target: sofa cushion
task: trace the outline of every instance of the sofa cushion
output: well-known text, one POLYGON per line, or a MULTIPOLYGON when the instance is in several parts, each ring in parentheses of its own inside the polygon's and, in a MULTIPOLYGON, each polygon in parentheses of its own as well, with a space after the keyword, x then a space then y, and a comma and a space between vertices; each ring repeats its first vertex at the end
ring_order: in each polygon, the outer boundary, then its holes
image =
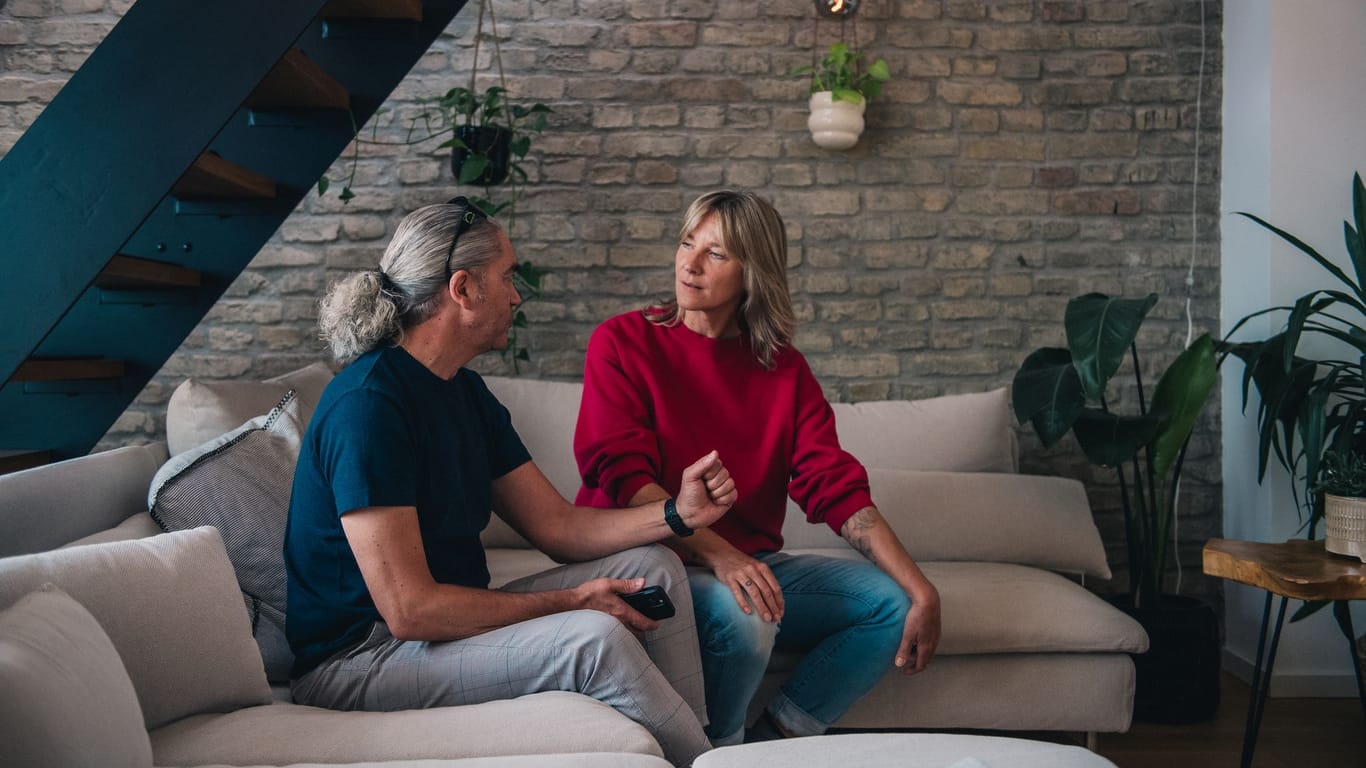
POLYGON ((137 540, 100 544, 0 559, 0 605, 9 603, 46 582, 54 583, 86 607, 104 629, 118 651, 136 691, 148 730, 195 713, 232 711, 240 707, 271 702, 271 694, 233 572, 217 530, 207 527, 137 540))
MULTIPOLYGON (((485 379, 490 391, 510 411, 514 426, 537 466, 563 497, 572 500, 577 496, 581 481, 573 451, 573 439, 583 387, 582 383, 577 383, 490 376, 485 379)), ((486 547, 530 547, 529 543, 495 514, 481 537, 486 547)))
POLYGON ((561 565, 537 549, 514 547, 487 549, 487 559, 490 576, 490 588, 497 589, 514 580, 555 568, 561 565))
POLYGON ((57 548, 81 537, 111 528, 135 513, 144 512, 147 486, 157 469, 167 459, 165 444, 124 447, 0 476, 0 557, 39 552, 57 548))
POLYGON ((64 768, 76 766, 152 766, 152 751, 133 686, 113 644, 93 616, 82 605, 49 583, 0 614, 0 705, 0 765, 64 768))
POLYGON ((150 733, 156 765, 196 765, 222 763, 233 765, 383 761, 583 752, 623 752, 661 756, 660 747, 646 729, 602 703, 573 692, 548 692, 472 705, 392 712, 341 712, 287 703, 244 709, 224 715, 201 715, 173 723, 150 733))
POLYGON ((148 513, 144 511, 130 516, 116 526, 83 537, 63 546, 65 548, 117 541, 122 541, 149 537, 165 532, 148 513))
MULTIPOLYGON (((1107 579, 1111 576, 1104 548, 1082 484, 1067 478, 994 473, 897 471, 870 468, 869 475, 873 500, 915 560, 933 561, 942 560, 1008 562, 1107 579)), ((791 502, 784 527, 785 548, 840 547, 848 546, 826 526, 810 525, 791 502)))
POLYGON ((286 392, 293 389, 300 402, 299 420, 306 426, 324 390, 333 376, 332 370, 322 362, 263 381, 219 381, 190 378, 181 383, 172 394, 167 406, 166 428, 169 453, 173 456, 209 441, 268 411, 278 403, 286 392))
POLYGON ((1001 563, 934 562, 923 564, 923 571, 940 592, 943 632, 939 652, 947 655, 1054 652, 1104 652, 1141 653, 1148 648, 1148 638, 1140 623, 1068 578, 1035 568, 1001 563))
POLYGON ((869 468, 1009 473, 1017 471, 1016 441, 1007 388, 999 388, 988 392, 963 394, 909 401, 886 401, 832 404, 841 446, 869 468))
MULTIPOLYGON (((937 654, 946 656, 959 655, 1033 653, 1139 653, 1148 649, 1148 637, 1137 621, 1068 578, 1036 568, 1002 563, 971 563, 931 562, 920 564, 927 578, 936 586, 941 598, 942 635, 937 654)), ((801 655, 775 653, 771 668, 779 671, 791 669, 801 655)), ((841 550, 793 550, 792 553, 810 553, 853 559, 862 556, 848 548, 841 550)))
POLYGON ((293 659, 285 634, 286 574, 282 552, 294 468, 304 432, 298 396, 291 389, 274 409, 206 443, 174 456, 157 472, 150 487, 148 502, 151 517, 167 531, 182 530, 210 524, 220 531, 251 619, 251 623, 270 681, 288 681, 293 659))

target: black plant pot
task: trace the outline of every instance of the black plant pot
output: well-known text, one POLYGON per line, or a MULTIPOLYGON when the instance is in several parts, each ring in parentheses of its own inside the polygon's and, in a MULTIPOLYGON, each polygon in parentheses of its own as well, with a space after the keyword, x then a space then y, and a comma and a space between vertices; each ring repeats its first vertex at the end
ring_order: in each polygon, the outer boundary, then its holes
MULTIPOLYGON (((509 173, 511 132, 502 128, 474 126, 461 126, 454 129, 455 136, 480 155, 488 158, 488 163, 480 175, 471 180, 463 182, 483 186, 495 186, 504 182, 509 173)), ((457 180, 461 180, 461 170, 471 155, 470 151, 457 146, 452 148, 451 163, 452 170, 457 180)))
POLYGON ((1156 606, 1133 607, 1131 594, 1112 596, 1110 602, 1137 620, 1148 634, 1150 643, 1148 652, 1133 655, 1137 679, 1133 719, 1141 722, 1171 724, 1195 723, 1212 719, 1219 704, 1220 692, 1220 655, 1217 617, 1211 607, 1196 599, 1177 595, 1162 595, 1156 606))

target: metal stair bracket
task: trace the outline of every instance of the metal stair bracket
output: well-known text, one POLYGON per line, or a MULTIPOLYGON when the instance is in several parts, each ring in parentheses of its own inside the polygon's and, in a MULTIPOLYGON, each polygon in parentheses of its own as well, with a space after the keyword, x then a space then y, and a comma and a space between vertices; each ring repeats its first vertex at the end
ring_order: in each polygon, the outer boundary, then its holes
POLYGON ((6 270, 0 293, 0 454, 0 471, 33 461, 74 457, 89 452, 351 141, 353 127, 365 124, 464 4, 461 0, 138 0, 0 163, 0 255, 6 270))

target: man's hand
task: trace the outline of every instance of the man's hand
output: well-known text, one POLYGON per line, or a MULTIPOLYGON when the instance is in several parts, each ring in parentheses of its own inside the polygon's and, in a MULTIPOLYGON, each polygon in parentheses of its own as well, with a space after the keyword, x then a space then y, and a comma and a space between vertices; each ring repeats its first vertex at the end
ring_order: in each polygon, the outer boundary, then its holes
POLYGON ((902 638, 894 662, 907 675, 915 674, 926 668, 935 654, 940 637, 941 629, 940 603, 938 593, 933 586, 925 582, 922 589, 912 596, 912 605, 905 619, 902 638))
POLYGON ((642 590, 645 586, 645 578, 627 579, 600 578, 587 581, 571 590, 575 597, 575 604, 580 608, 600 611, 615 617, 632 632, 637 634, 652 631, 658 628, 658 623, 649 619, 629 606, 619 595, 642 590))
POLYGON ((685 524, 690 528, 704 528, 719 520, 734 504, 737 498, 735 483, 720 460, 718 451, 712 451, 684 470, 679 493, 676 502, 677 511, 685 524))

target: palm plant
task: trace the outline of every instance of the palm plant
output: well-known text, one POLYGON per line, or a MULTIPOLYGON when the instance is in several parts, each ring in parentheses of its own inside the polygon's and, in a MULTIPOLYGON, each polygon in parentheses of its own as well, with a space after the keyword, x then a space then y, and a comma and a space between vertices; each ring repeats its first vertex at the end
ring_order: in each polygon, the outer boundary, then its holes
POLYGON ((1135 340, 1143 320, 1159 298, 1153 293, 1142 299, 1121 299, 1095 293, 1071 299, 1064 314, 1067 348, 1044 347, 1027 356, 1012 384, 1012 404, 1019 421, 1031 423, 1044 446, 1051 446, 1071 431, 1090 462, 1117 471, 1126 528, 1130 591, 1136 608, 1153 607, 1164 592, 1164 575, 1171 556, 1170 540, 1182 467, 1189 438, 1216 379, 1215 343, 1205 334, 1183 351, 1161 376, 1148 401, 1135 340), (1112 411, 1107 393, 1111 377, 1120 369, 1126 355, 1130 356, 1137 390, 1138 414, 1122 414, 1112 411))
POLYGON ((1335 279, 1336 286, 1312 290, 1289 305, 1275 306, 1249 314, 1232 327, 1221 347, 1222 356, 1233 355, 1245 363, 1242 385, 1243 407, 1247 408, 1250 384, 1255 386, 1261 399, 1257 406, 1258 434, 1258 481, 1263 480, 1272 455, 1291 474, 1294 500, 1308 538, 1314 538, 1323 513, 1321 494, 1315 492, 1324 482, 1325 456, 1336 456, 1337 467, 1350 462, 1349 455, 1366 456, 1366 379, 1363 375, 1366 352, 1366 189, 1358 172, 1353 181, 1353 222, 1344 222, 1344 237, 1353 272, 1351 276, 1298 238, 1250 213, 1238 213, 1273 233, 1305 255, 1335 279), (1282 330, 1261 341, 1236 343, 1227 341, 1251 319, 1272 313, 1288 313, 1282 330), (1337 349, 1348 353, 1340 360, 1335 351, 1318 358, 1299 354, 1308 339, 1335 339, 1337 349))

